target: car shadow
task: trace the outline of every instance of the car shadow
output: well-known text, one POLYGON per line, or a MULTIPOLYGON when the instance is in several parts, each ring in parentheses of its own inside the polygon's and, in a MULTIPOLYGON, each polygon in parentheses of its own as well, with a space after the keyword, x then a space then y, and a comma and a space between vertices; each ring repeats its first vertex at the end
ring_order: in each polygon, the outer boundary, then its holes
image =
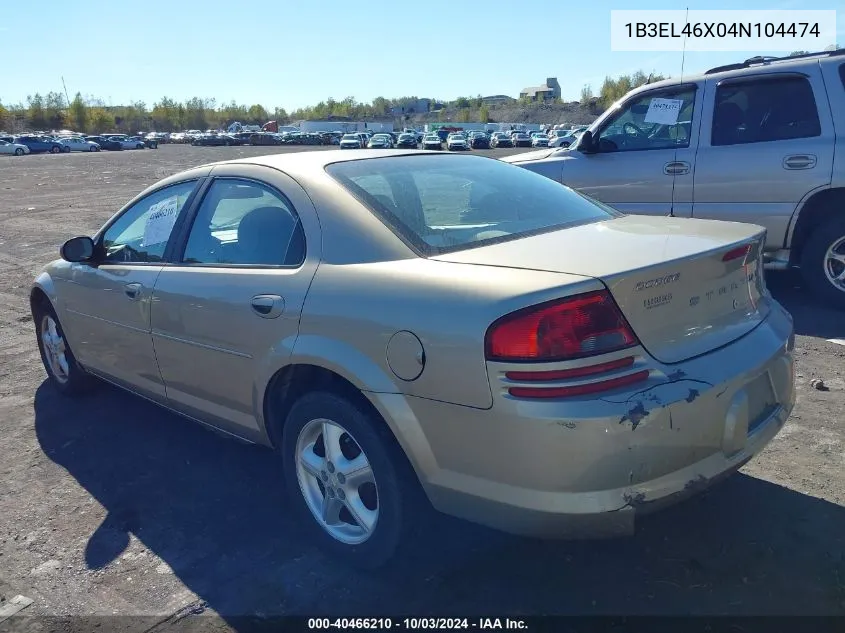
POLYGON ((465 616, 469 614, 845 614, 845 569, 843 531, 845 508, 742 474, 697 498, 641 520, 637 537, 597 542, 541 542, 513 537, 438 515, 420 538, 393 565, 375 572, 353 571, 316 550, 287 516, 278 457, 272 451, 227 440, 138 398, 105 385, 89 397, 77 400, 63 398, 46 381, 36 391, 34 404, 36 434, 46 456, 63 467, 108 512, 105 522, 88 538, 84 554, 89 569, 101 569, 121 555, 134 535, 209 607, 231 622, 256 614, 360 615, 416 614, 465 616))
POLYGON ((766 283, 772 294, 793 316, 796 334, 827 339, 834 338, 845 338, 845 312, 824 305, 812 295, 804 286, 800 275, 796 269, 785 271, 770 271, 766 273, 766 283))

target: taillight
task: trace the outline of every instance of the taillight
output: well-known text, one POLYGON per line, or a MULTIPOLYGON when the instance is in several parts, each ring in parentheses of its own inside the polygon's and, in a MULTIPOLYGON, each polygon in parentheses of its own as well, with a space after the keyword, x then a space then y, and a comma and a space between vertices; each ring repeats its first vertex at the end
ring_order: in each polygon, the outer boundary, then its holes
POLYGON ((502 317, 492 324, 486 334, 485 345, 486 359, 494 361, 558 361, 575 359, 619 350, 638 344, 637 338, 607 291, 595 291, 527 308, 502 317))
POLYGON ((723 255, 722 260, 723 262, 727 262, 735 260, 740 258, 744 258, 750 251, 753 245, 747 244, 728 251, 723 255))

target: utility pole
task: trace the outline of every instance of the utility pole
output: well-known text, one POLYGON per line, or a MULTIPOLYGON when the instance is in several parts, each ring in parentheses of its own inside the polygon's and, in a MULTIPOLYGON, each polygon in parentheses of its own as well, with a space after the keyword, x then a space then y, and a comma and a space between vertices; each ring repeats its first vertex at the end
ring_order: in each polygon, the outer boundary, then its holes
POLYGON ((65 83, 63 76, 61 77, 63 86, 67 101, 68 107, 69 108, 71 103, 69 97, 65 83))

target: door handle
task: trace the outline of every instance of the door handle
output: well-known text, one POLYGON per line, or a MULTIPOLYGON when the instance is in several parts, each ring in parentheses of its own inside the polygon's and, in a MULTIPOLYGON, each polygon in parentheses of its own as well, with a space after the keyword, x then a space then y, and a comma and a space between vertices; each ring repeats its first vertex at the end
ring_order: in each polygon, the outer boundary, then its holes
POLYGON ((281 315, 285 308, 285 304, 284 300, 281 296, 272 294, 255 295, 251 300, 250 306, 255 313, 264 318, 276 318, 281 315))
POLYGON ((689 173, 690 169, 690 163, 683 161, 672 161, 664 165, 664 174, 669 175, 684 175, 689 173))
POLYGON ((124 288, 124 292, 129 299, 133 300, 137 300, 140 298, 143 287, 142 283, 129 283, 125 284, 124 288))
POLYGON ((815 155, 803 154, 798 155, 792 155, 784 157, 782 165, 784 169, 792 170, 799 169, 810 169, 815 167, 817 163, 817 158, 815 155))

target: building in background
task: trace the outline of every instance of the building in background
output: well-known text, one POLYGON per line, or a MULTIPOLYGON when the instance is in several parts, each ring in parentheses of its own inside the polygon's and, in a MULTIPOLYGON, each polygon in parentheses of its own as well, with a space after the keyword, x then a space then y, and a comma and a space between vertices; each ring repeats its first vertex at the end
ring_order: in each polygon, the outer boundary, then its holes
POLYGON ((306 120, 300 121, 295 124, 299 130, 304 133, 325 131, 326 132, 340 131, 345 133, 350 132, 392 132, 394 129, 394 122, 393 118, 385 119, 370 119, 363 121, 354 121, 347 118, 333 116, 323 120, 306 120))
POLYGON ((492 95, 481 98, 482 105, 502 105, 514 102, 516 99, 507 95, 492 95))
POLYGON ((561 98, 561 89, 560 85, 555 77, 546 78, 545 84, 539 86, 527 87, 520 92, 520 98, 528 98, 534 101, 547 101, 561 98))

